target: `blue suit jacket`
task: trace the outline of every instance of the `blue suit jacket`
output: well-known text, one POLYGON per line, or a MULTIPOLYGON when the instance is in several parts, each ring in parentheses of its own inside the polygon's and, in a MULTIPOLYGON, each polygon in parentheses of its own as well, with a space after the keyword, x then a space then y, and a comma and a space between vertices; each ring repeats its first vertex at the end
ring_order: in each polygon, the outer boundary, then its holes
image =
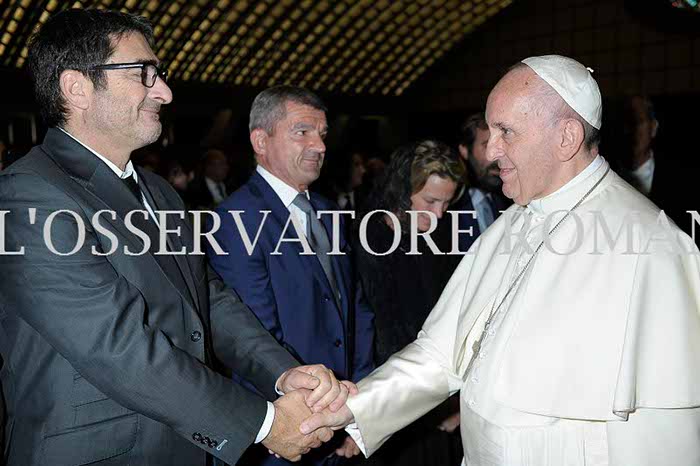
MULTIPOLYGON (((343 227, 339 227, 341 251, 346 254, 332 256, 332 264, 340 292, 339 309, 320 263, 315 255, 301 255, 302 248, 299 242, 281 242, 278 255, 273 254, 290 214, 270 185, 256 171, 248 182, 215 209, 221 219, 221 228, 213 235, 227 255, 217 255, 209 250, 211 264, 227 285, 235 289, 272 335, 303 363, 322 363, 333 370, 339 378, 357 381, 373 370, 373 313, 365 301, 351 265, 349 246, 342 235, 343 227), (242 224, 252 243, 260 229, 258 240, 249 256, 238 228, 228 211, 244 211, 241 215, 242 224), (260 211, 270 211, 267 216, 260 211)), ((330 201, 311 192, 311 202, 316 211, 338 209, 330 201)), ((321 218, 330 239, 332 235, 331 216, 324 214, 321 218)), ((285 239, 298 238, 291 222, 284 235, 285 239)))

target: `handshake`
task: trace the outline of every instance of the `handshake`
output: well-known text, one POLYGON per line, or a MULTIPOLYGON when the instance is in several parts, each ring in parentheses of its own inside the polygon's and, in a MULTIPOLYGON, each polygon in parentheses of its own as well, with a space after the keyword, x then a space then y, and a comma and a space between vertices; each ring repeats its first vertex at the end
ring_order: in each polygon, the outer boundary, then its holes
MULTIPOLYGON (((354 420, 353 415, 345 403, 349 396, 357 394, 358 388, 350 381, 338 381, 331 370, 322 365, 309 365, 290 369, 280 376, 276 386, 285 395, 274 401, 275 417, 269 433, 262 443, 271 453, 291 461, 299 461, 302 455, 330 440, 335 430, 342 429, 354 420)), ((360 450, 351 438, 347 437, 344 444, 335 451, 340 456, 350 457, 359 454, 360 450)))

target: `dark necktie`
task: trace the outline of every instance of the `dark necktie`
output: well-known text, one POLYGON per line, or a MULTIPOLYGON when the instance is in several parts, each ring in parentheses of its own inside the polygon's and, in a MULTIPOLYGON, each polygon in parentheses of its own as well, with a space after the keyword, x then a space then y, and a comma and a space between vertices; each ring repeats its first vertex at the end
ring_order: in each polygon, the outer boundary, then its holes
POLYGON ((143 196, 140 188, 132 173, 132 175, 125 178, 121 178, 122 181, 127 187, 137 200, 139 204, 143 205, 143 196))
POLYGON ((328 254, 331 250, 331 248, 327 233, 322 223, 317 217, 316 212, 304 193, 299 193, 292 202, 307 215, 307 239, 311 247, 316 254, 327 278, 335 295, 336 301, 339 297, 337 285, 330 258, 328 254))

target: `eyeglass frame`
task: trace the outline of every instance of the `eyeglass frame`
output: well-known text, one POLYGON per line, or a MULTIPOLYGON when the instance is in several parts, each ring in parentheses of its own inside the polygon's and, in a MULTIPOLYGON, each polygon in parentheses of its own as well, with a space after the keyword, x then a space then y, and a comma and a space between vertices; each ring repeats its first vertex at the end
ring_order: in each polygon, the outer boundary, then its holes
POLYGON ((168 73, 167 69, 162 70, 155 63, 149 62, 132 62, 130 63, 108 63, 100 65, 95 65, 90 68, 91 71, 102 70, 113 70, 132 69, 141 68, 141 81, 144 86, 148 88, 154 87, 157 80, 160 76, 164 83, 167 83, 168 73), (147 84, 147 78, 146 67, 148 66, 152 66, 156 69, 155 77, 150 85, 147 84))

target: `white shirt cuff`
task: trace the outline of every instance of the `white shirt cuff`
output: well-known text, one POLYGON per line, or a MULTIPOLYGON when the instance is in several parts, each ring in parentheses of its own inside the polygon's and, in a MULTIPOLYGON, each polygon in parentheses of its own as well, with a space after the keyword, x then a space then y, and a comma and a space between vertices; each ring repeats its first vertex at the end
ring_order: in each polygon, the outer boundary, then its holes
POLYGON ((367 457, 366 449, 363 441, 361 435, 360 431, 356 423, 350 423, 345 429, 346 431, 351 437, 355 442, 358 447, 361 451, 364 456, 367 457))
POLYGON ((256 438, 254 443, 257 444, 263 441, 268 435, 272 427, 274 421, 275 413, 275 409, 273 404, 268 401, 267 404, 267 412, 263 423, 256 438))

